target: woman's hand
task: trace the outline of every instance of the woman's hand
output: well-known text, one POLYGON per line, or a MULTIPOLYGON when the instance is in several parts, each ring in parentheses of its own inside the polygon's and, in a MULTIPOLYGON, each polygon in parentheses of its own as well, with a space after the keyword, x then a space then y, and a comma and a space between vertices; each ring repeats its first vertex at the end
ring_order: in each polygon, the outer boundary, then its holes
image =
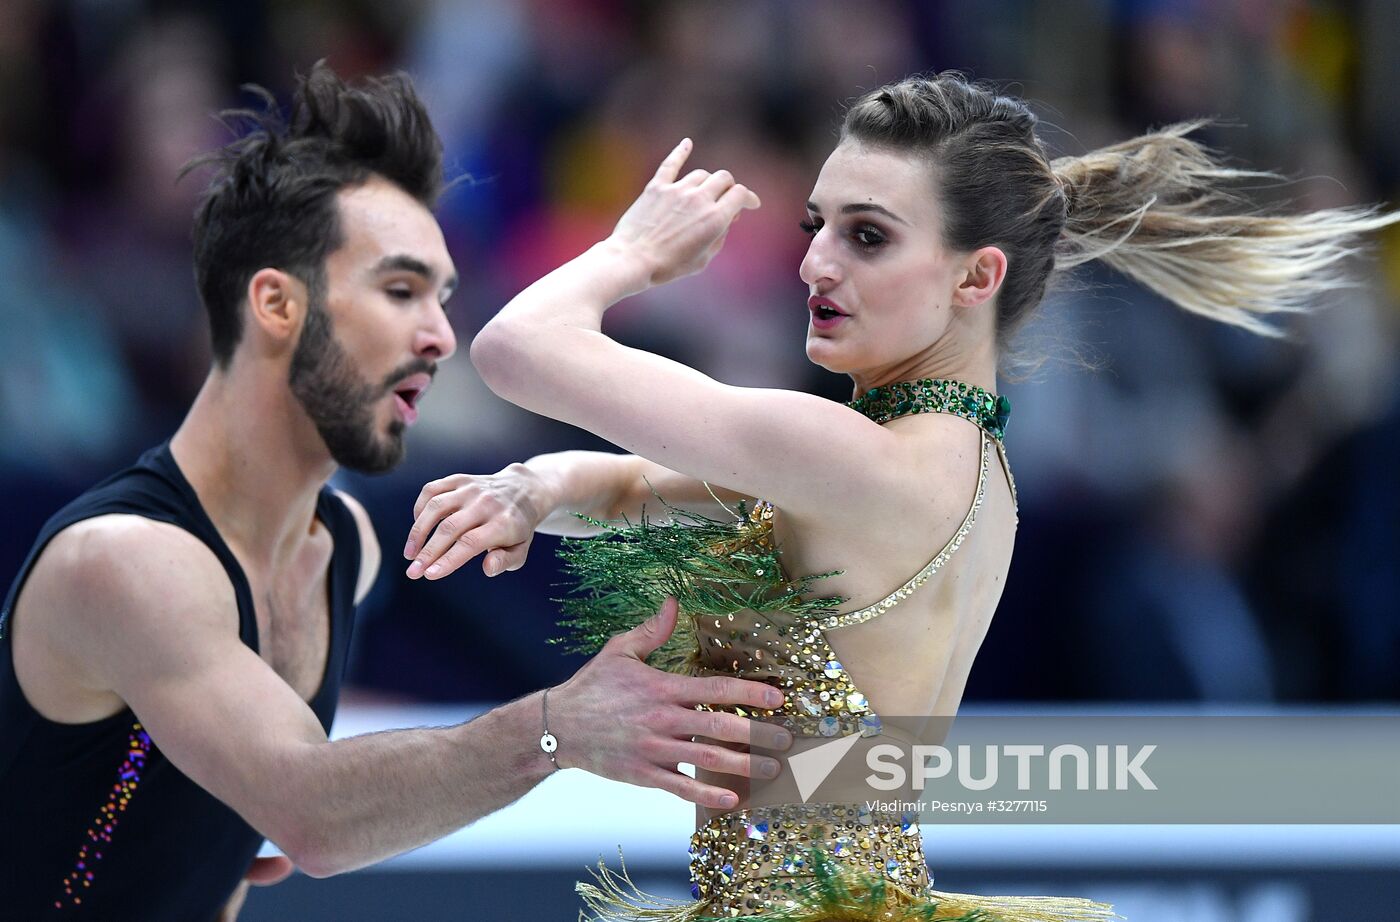
POLYGON ((235 922, 248 893, 249 886, 270 886, 278 883, 287 878, 295 869, 291 860, 285 856, 255 857, 249 870, 221 911, 215 922, 235 922))
POLYGON ((438 579, 452 573, 479 554, 487 552, 481 565, 487 577, 522 567, 536 528, 552 511, 542 479, 523 464, 513 464, 494 475, 455 474, 426 484, 414 505, 415 521, 404 549, 404 558, 412 561, 407 571, 408 578, 438 579))
POLYGON ((722 247, 726 234, 742 210, 760 207, 758 195, 739 183, 726 169, 711 173, 697 168, 678 180, 679 172, 691 152, 692 142, 687 137, 663 161, 641 195, 623 215, 607 243, 625 257, 637 261, 648 286, 658 285, 701 271, 722 247))

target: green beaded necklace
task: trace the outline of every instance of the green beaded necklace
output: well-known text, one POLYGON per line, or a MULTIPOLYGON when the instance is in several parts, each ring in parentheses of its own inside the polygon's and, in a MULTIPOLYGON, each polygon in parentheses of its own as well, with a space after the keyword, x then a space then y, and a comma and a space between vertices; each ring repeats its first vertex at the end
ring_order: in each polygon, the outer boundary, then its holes
POLYGON ((955 380, 930 378, 894 383, 874 388, 847 405, 878 423, 917 413, 941 412, 954 414, 975 423, 996 440, 1002 439, 1010 412, 1010 402, 1006 397, 996 395, 978 386, 955 380))

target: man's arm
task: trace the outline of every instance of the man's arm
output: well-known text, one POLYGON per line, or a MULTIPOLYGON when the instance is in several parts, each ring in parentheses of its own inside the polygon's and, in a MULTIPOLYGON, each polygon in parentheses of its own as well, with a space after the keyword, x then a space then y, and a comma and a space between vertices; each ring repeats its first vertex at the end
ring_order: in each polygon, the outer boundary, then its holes
MULTIPOLYGON (((348 871, 427 843, 515 800, 554 769, 540 748, 541 705, 539 692, 504 705, 466 724, 443 728, 391 731, 329 742, 311 709, 261 658, 238 639, 236 603, 225 573, 208 548, 181 528, 135 517, 118 516, 92 522, 71 540, 55 540, 26 586, 26 607, 44 616, 25 619, 22 627, 64 647, 85 673, 128 703, 171 763, 236 811, 313 877, 348 871)), ((776 728, 724 714, 694 712, 692 705, 704 700, 764 706, 773 690, 756 683, 671 676, 646 666, 639 659, 669 636, 675 617, 673 602, 669 612, 618 638, 550 696, 550 728, 559 739, 559 764, 583 767, 613 779, 667 789, 694 802, 723 807, 733 794, 677 773, 677 762, 748 776, 772 762, 691 741, 696 736, 729 740, 782 744, 776 728)))

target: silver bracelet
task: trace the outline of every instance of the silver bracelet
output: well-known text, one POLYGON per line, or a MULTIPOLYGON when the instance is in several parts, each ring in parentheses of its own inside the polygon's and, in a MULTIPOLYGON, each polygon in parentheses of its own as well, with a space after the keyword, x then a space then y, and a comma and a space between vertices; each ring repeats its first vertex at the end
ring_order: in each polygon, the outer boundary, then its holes
POLYGON ((539 744, 541 749, 548 755, 556 771, 560 767, 554 754, 558 747, 557 739, 548 729, 548 714, 547 697, 550 689, 546 687, 543 692, 542 700, 543 734, 540 738, 539 744))

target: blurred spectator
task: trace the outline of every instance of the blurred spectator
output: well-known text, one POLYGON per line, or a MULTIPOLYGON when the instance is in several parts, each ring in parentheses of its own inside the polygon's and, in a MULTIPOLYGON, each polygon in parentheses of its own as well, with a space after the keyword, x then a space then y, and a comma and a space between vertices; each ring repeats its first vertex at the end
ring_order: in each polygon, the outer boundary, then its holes
MULTIPOLYGON (((1250 190, 1259 201, 1312 207, 1393 199, 1400 176, 1400 137, 1388 108, 1400 32, 1392 4, 1295 0, 1099 0, 716 2, 417 0, 411 4, 10 0, 0 6, 0 445, 3 500, 15 526, 0 547, 0 576, 12 573, 37 524, 69 495, 172 431, 208 367, 204 320, 192 284, 188 233, 200 176, 174 181, 182 162, 228 137, 211 112, 250 101, 236 89, 246 81, 285 91, 292 71, 323 57, 348 76, 404 66, 422 87, 461 183, 443 200, 441 219, 463 279, 452 314, 464 342, 510 295, 605 234, 666 151, 683 135, 696 138, 695 166, 731 169, 765 201, 739 223, 710 270, 610 313, 613 332, 734 384, 794 387, 845 400, 850 383, 806 363, 799 217, 847 99, 908 72, 956 68, 1003 81, 1041 110, 1045 138, 1061 153, 1078 153, 1165 122, 1214 115, 1206 140, 1247 164, 1305 180, 1250 190)), ((1047 302, 1020 350, 1041 371, 1004 385, 1015 406, 1008 442, 1022 497, 1021 532, 1006 594, 968 691, 971 699, 1367 699, 1400 697, 1394 662, 1400 654, 1400 378, 1396 369, 1400 233, 1354 268, 1359 287, 1289 324, 1290 339, 1267 342, 1184 315, 1102 269, 1081 274, 1047 302)), ((444 366, 402 470, 384 478, 341 477, 368 505, 389 554, 357 634, 355 678, 376 695, 500 699, 566 676, 573 665, 549 645, 560 587, 550 540, 537 541, 526 570, 487 581, 473 568, 441 584, 407 582, 396 560, 421 483, 454 470, 487 471, 544 450, 602 446, 592 437, 516 410, 484 390, 464 356, 444 366)))

